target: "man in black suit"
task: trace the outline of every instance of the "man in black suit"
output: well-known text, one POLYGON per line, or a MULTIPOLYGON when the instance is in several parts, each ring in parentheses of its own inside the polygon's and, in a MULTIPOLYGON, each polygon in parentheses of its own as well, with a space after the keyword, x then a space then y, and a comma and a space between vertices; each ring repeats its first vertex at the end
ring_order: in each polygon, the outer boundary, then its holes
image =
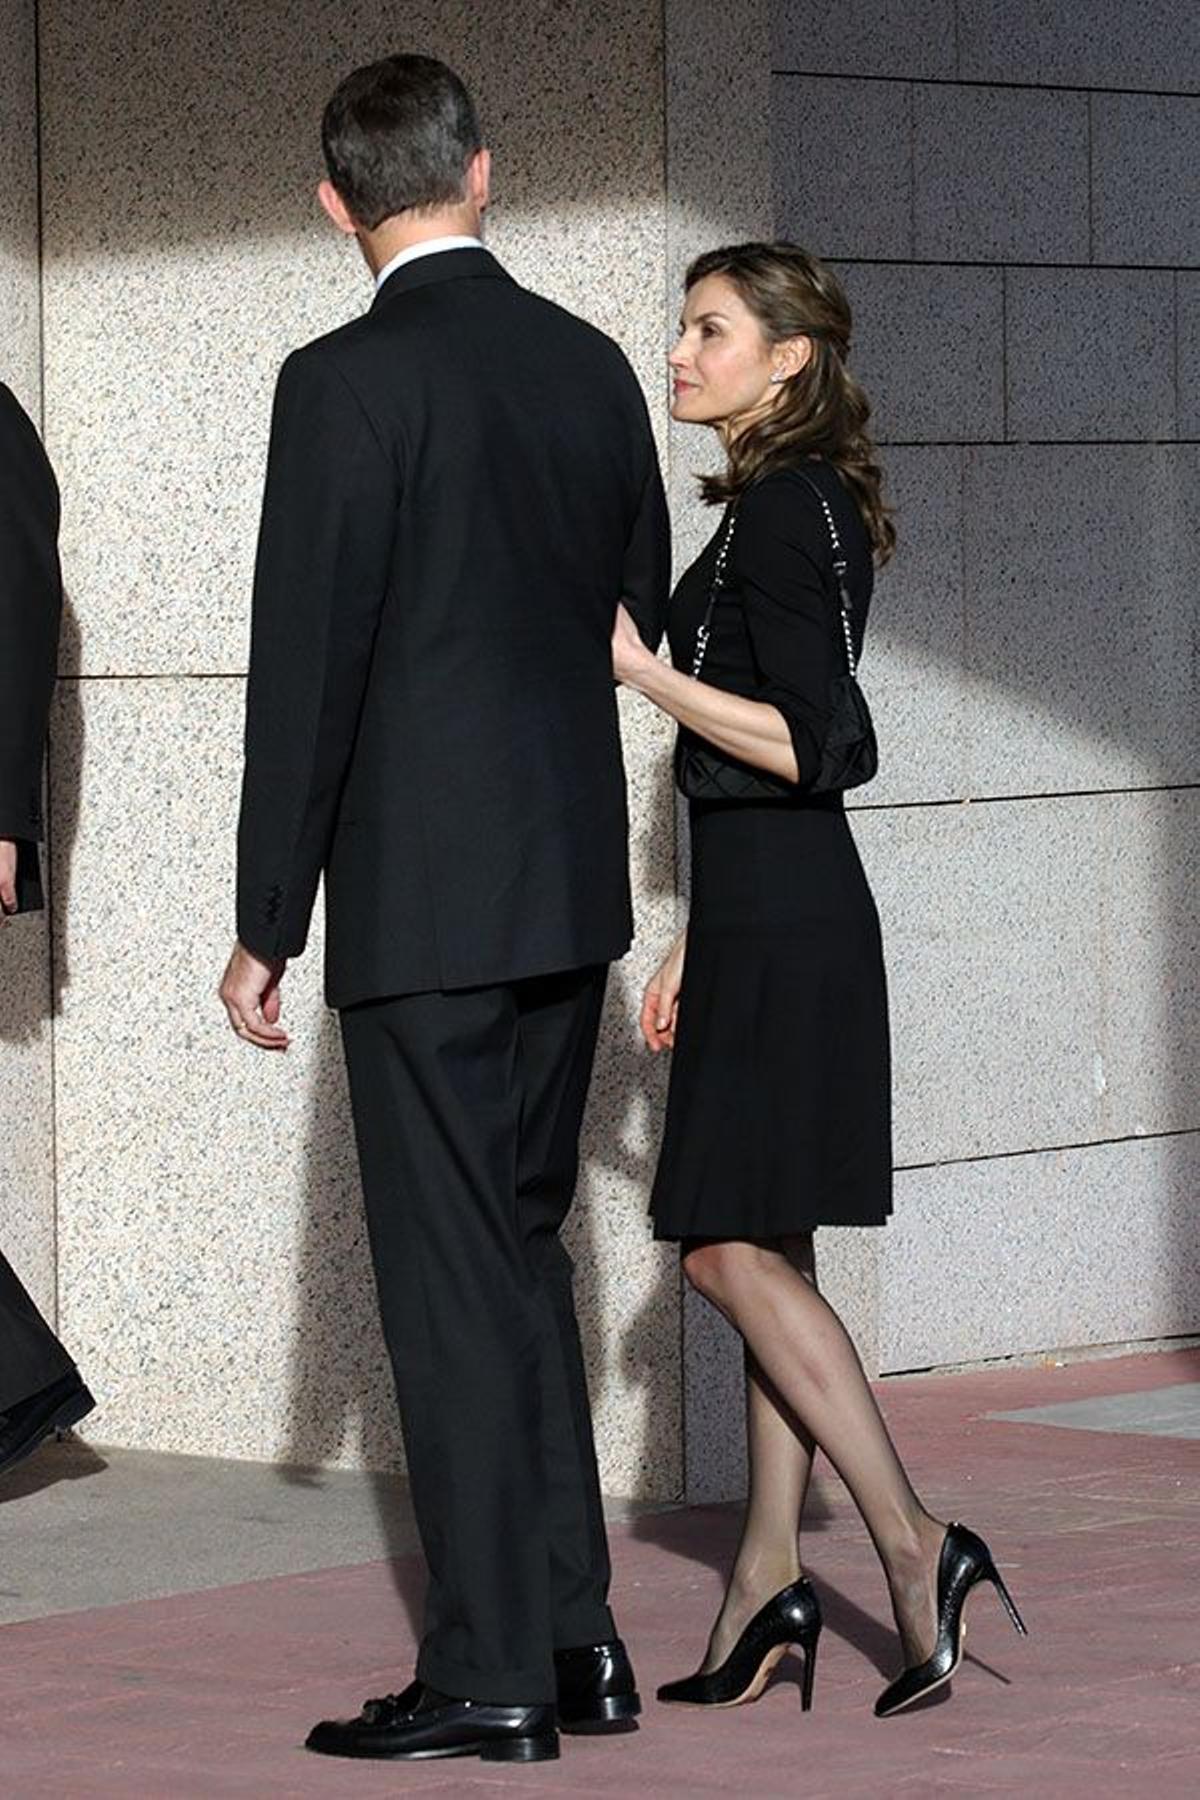
POLYGON ((668 528, 646 404, 623 354, 602 334, 515 283, 479 241, 490 171, 469 94, 449 69, 427 57, 395 57, 350 75, 325 109, 323 205, 338 228, 357 239, 378 284, 370 313, 289 356, 277 388, 255 586, 238 880, 238 941, 221 992, 235 1031, 263 1049, 286 1049, 279 990, 285 962, 303 951, 319 873, 326 875, 326 996, 340 1010, 370 1235, 430 1587, 416 1679, 405 1692, 315 1728, 309 1746, 332 1754, 536 1759, 558 1754, 557 1728, 630 1728, 640 1703, 606 1600, 609 1566, 568 1257, 557 1235, 573 1198, 578 1142, 608 967, 631 940, 626 798, 609 646, 622 595, 649 644, 660 639, 668 584, 668 528))
MULTIPOLYGON (((54 683, 62 598, 57 546, 59 499, 56 481, 33 424, 9 389, 0 383, 0 926, 16 913, 40 909, 43 903, 38 848, 42 835, 42 770, 49 709, 54 683)), ((22 1459, 51 1433, 79 1422, 95 1405, 69 1355, 46 1324, 6 1259, 0 1254, 0 1472, 22 1459)))

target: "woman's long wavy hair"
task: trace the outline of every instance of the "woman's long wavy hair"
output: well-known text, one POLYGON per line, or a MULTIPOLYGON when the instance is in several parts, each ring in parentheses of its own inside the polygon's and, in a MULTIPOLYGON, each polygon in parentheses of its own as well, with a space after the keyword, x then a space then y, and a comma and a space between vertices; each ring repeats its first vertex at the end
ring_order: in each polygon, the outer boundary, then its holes
POLYGON ((684 280, 687 291, 706 276, 721 275, 731 280, 771 344, 808 336, 813 350, 807 365, 785 383, 773 412, 749 426, 729 445, 726 471, 700 478, 703 497, 709 503, 727 503, 763 473, 810 455, 821 455, 838 469, 860 510, 876 559, 881 565, 892 555, 897 535, 882 496, 882 473, 867 425, 871 410, 866 394, 847 367, 852 322, 849 304, 838 278, 821 261, 794 244, 779 242, 742 244, 708 251, 692 263, 684 280))

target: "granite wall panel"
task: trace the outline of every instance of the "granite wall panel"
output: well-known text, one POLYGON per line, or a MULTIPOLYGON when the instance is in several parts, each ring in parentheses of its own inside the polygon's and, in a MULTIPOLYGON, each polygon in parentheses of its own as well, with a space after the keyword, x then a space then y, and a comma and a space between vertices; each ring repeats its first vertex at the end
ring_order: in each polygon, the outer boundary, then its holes
POLYGON ((958 70, 962 80, 1001 81, 1023 84, 1200 92, 1200 12, 1171 0, 1074 0, 1072 5, 1047 6, 1043 0, 957 0, 958 70))
POLYGON ((914 254, 920 259, 959 262, 1059 263, 1088 261, 1088 97, 1065 92, 927 84, 914 89, 914 254))
POLYGON ((911 88, 900 83, 807 78, 776 75, 772 86, 773 173, 776 231, 824 257, 904 258, 912 253, 911 88))
POLYGON ((880 750, 880 770, 873 783, 849 796, 850 805, 871 807, 966 797, 970 792, 971 739, 969 698, 961 681, 967 645, 963 553, 962 499, 964 451, 955 447, 892 447, 881 452, 887 501, 893 510, 898 545, 893 559, 876 577, 862 661, 862 681, 872 708, 880 750))
POLYGON ((1195 178, 1197 146, 1200 141, 1200 97, 1102 93, 1091 96, 1093 253, 1095 262, 1190 268, 1200 267, 1200 187, 1195 178))
POLYGON ((996 268, 847 264, 839 269, 854 311, 853 369, 873 402, 873 429, 880 444, 1001 440, 1005 435, 1003 270, 996 268))
POLYGON ((908 78, 952 78, 956 73, 955 28, 955 0, 844 0, 832 7, 823 0, 776 0, 774 7, 773 65, 776 70, 886 77, 900 71, 908 78))
POLYGON ((904 1166, 1198 1128, 1200 1096, 1189 1049, 1200 1030, 1200 999, 1195 970, 1196 926, 1186 901, 1200 849, 1200 805, 1193 791, 1068 797, 856 813, 853 826, 882 916, 892 991, 897 1163, 904 1166))
POLYGON ((885 1237, 880 1357, 885 1371, 899 1371, 1007 1356, 1015 1351, 1061 1350, 1195 1333, 1200 1327, 1200 1249, 1194 1227, 1195 1201, 1200 1182, 1200 1134, 1192 1134, 1043 1152, 906 1172, 899 1176, 897 1216, 885 1237))
POLYGON ((1005 361, 1008 393, 1007 434, 1010 438, 1078 442, 1097 440, 1156 441, 1176 436, 1174 276, 1166 271, 1012 269, 1005 272, 1007 291, 1005 361))
POLYGON ((964 556, 968 642, 965 670, 971 701, 971 793, 1009 795, 1150 786, 1195 781, 1200 773, 1200 706, 1194 573, 1200 551, 1200 523, 1194 503, 1200 454, 1194 446, 1060 446, 974 449, 968 453, 964 492, 964 556))
POLYGON ((1176 340, 1178 399, 1178 433, 1181 438, 1194 441, 1200 438, 1200 273, 1184 271, 1176 274, 1176 340))

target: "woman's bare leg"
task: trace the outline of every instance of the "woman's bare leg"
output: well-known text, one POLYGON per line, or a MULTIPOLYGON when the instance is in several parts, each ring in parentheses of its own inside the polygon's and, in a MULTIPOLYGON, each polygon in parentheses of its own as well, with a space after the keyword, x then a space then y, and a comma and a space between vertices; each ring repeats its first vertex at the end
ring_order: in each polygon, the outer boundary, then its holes
MULTIPOLYGON (((706 1672, 722 1664, 751 1618, 767 1600, 801 1575, 799 1531, 812 1468, 814 1446, 812 1437, 760 1369, 748 1345, 745 1349, 748 1494, 741 1540, 720 1612, 713 1629, 703 1667, 706 1672)), ((815 1284, 812 1239, 793 1239, 785 1252, 799 1273, 815 1284)))
POLYGON ((936 1637, 936 1574, 945 1527, 923 1508, 897 1456, 854 1347, 840 1320, 810 1282, 797 1272, 779 1247, 736 1240, 701 1243, 685 1250, 684 1267, 690 1281, 735 1325, 765 1376, 842 1476, 865 1522, 884 1567, 907 1665, 918 1663, 931 1653, 936 1637))

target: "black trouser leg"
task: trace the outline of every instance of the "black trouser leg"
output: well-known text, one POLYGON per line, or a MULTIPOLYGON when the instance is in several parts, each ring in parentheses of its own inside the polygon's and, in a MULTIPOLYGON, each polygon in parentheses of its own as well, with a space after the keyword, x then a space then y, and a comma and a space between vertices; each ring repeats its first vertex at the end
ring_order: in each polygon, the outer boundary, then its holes
POLYGON ((547 1326, 546 1351, 542 1358, 542 1448, 547 1501, 554 1648, 569 1648, 613 1638, 616 1630, 607 1603, 610 1569, 584 1364, 574 1304, 572 1262, 558 1234, 575 1197, 579 1136, 590 1082, 607 975, 607 969, 521 984, 517 987, 523 1099, 518 1174, 520 1216, 547 1326))
POLYGON ((608 1571, 596 1552, 603 1537, 566 1257, 557 1241, 565 1183, 573 1171, 572 1119, 583 1109, 604 977, 593 973, 466 992, 407 996, 345 1009, 342 1022, 382 1319, 396 1378, 414 1504, 431 1577, 418 1675, 452 1695, 499 1702, 550 1703, 555 1697, 553 1651, 559 1629, 576 1641, 611 1630, 603 1595, 608 1571))
POLYGON ((0 1413, 13 1408, 73 1371, 73 1360, 46 1323, 6 1259, 0 1253, 0 1413))

